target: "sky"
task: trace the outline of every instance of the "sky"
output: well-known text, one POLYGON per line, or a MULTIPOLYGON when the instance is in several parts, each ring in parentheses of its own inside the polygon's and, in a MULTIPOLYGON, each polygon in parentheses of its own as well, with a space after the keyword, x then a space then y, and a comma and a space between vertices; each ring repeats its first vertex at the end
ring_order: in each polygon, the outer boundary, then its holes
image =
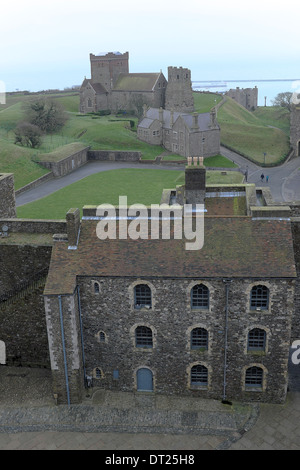
POLYGON ((129 72, 163 72, 167 78, 167 66, 188 67, 191 71, 192 81, 208 80, 275 79, 283 78, 300 79, 300 1, 255 0, 242 2, 235 0, 187 0, 181 2, 174 0, 154 0, 146 2, 139 0, 114 0, 110 1, 96 0, 15 0, 10 2, 3 0, 0 7, 1 22, 0 33, 0 81, 7 91, 21 90, 38 91, 45 89, 62 89, 81 84, 85 77, 90 78, 89 54, 114 51, 129 52, 129 72))

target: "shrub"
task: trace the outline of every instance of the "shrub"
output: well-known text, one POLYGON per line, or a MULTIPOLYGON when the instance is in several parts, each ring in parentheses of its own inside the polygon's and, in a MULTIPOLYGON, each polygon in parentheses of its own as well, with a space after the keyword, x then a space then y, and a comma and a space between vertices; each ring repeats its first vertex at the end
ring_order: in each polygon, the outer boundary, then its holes
POLYGON ((42 137, 42 133, 39 127, 28 122, 24 122, 19 124, 15 130, 15 144, 19 144, 23 146, 27 146, 32 148, 36 148, 40 146, 42 142, 41 135, 42 137))

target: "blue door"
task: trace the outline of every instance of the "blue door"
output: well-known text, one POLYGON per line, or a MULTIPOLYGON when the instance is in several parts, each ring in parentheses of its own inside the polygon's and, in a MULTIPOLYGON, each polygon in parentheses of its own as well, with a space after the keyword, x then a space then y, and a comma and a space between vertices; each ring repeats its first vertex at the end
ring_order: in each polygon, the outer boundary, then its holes
POLYGON ((137 371, 137 390, 139 391, 143 391, 152 392, 153 390, 153 375, 151 370, 147 368, 142 368, 137 371))

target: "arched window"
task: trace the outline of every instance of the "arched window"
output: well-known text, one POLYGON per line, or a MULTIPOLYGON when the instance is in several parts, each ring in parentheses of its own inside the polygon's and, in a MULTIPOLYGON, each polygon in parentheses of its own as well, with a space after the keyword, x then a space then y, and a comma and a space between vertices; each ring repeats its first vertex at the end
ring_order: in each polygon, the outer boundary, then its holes
POLYGON ((152 332, 151 328, 144 326, 138 326, 135 331, 135 343, 136 347, 147 348, 152 348, 153 346, 153 341, 152 332))
POLYGON ((245 387, 250 388, 262 388, 263 382, 263 369, 259 367, 255 366, 254 366, 252 367, 251 367, 246 370, 245 381, 245 387))
POLYGON ((251 293, 250 302, 250 306, 251 310, 261 309, 266 310, 269 308, 269 290, 266 286, 262 285, 257 285, 252 288, 251 293))
POLYGON ((99 294, 100 292, 100 286, 98 282, 94 282, 94 292, 95 294, 99 294))
POLYGON ((91 98, 88 98, 88 103, 87 105, 90 109, 92 106, 92 102, 91 98))
POLYGON ((208 349, 208 333, 206 329, 202 328, 194 328, 191 332, 191 349, 208 349))
POLYGON ((264 351, 266 346, 266 333, 263 329, 255 328, 250 331, 248 335, 248 339, 247 350, 250 351, 264 351))
POLYGON ((209 307, 209 290, 206 285, 201 284, 197 284, 192 288, 191 293, 191 308, 208 309, 209 307))
POLYGON ((100 331, 99 336, 99 342, 104 343, 106 340, 106 336, 104 332, 102 331, 100 331))
POLYGON ((135 307, 136 309, 143 308, 152 308, 152 298, 151 291, 150 287, 146 284, 139 284, 135 286, 134 291, 134 301, 135 307))
POLYGON ((96 368, 95 371, 95 378, 97 379, 101 379, 102 375, 102 372, 100 368, 96 368))
POLYGON ((199 365, 194 365, 191 369, 191 385, 206 386, 207 386, 208 382, 208 370, 205 366, 198 364, 199 365))

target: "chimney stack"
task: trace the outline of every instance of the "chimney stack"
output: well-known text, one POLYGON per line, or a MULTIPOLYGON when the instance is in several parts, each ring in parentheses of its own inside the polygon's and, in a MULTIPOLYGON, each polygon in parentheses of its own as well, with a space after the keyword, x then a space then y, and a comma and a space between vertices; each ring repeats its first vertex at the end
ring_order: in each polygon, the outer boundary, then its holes
POLYGON ((73 247, 71 248, 77 247, 78 242, 78 238, 80 227, 80 212, 78 208, 75 209, 73 208, 68 211, 68 212, 66 216, 67 228, 68 243, 69 247, 73 247))

